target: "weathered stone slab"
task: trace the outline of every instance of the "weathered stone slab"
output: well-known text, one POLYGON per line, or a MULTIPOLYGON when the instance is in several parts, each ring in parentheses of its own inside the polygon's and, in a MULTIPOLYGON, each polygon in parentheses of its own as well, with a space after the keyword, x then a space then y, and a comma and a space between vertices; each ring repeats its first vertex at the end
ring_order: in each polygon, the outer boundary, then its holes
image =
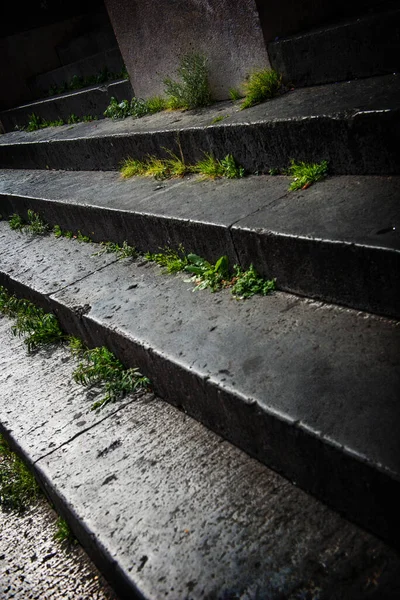
POLYGON ((0 319, 0 373, 2 396, 0 407, 0 428, 34 468, 57 508, 66 518, 81 542, 124 600, 137 596, 154 600, 167 595, 179 599, 242 597, 255 600, 261 596, 272 600, 304 594, 330 599, 334 589, 337 598, 365 599, 366 590, 371 598, 397 599, 400 589, 398 554, 369 534, 364 532, 259 463, 158 398, 145 397, 103 409, 96 420, 79 429, 71 418, 74 410, 86 413, 88 405, 86 394, 71 382, 71 361, 65 348, 28 356, 21 340, 10 338, 7 332, 10 325, 9 319, 0 319))
POLYGON ((117 122, 105 118, 101 121, 46 129, 30 133, 16 132, 3 135, 0 140, 0 167, 5 168, 19 168, 81 170, 115 170, 127 156, 142 159, 150 155, 167 157, 166 148, 184 156, 188 163, 196 162, 211 152, 218 158, 224 158, 229 152, 249 172, 267 173, 270 168, 286 169, 292 159, 310 162, 328 161, 330 174, 399 174, 400 152, 397 137, 399 122, 400 76, 393 75, 330 85, 299 89, 244 111, 228 102, 202 110, 182 112, 168 111, 139 119, 127 119, 117 122), (215 117, 230 115, 218 123, 213 123, 215 117))

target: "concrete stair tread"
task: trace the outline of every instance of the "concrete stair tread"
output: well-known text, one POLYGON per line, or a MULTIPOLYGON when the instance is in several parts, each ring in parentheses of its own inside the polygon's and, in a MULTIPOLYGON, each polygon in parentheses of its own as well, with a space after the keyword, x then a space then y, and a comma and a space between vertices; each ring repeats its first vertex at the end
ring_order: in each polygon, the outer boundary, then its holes
POLYGON ((3 167, 64 168, 72 170, 109 170, 117 168, 121 161, 130 155, 138 159, 152 153, 161 154, 163 147, 179 150, 177 146, 177 133, 185 158, 189 161, 200 159, 205 151, 212 151, 218 156, 233 153, 237 161, 250 171, 265 170, 274 166, 286 167, 291 157, 308 161, 328 159, 332 173, 395 173, 397 168, 394 126, 397 122, 400 93, 399 77, 392 75, 368 79, 295 90, 270 101, 243 111, 230 103, 219 103, 206 109, 183 112, 165 112, 135 120, 129 118, 121 121, 104 120, 99 123, 89 123, 32 132, 12 132, 0 138, 0 163, 3 167), (231 115, 219 123, 211 124, 215 117, 231 115))
POLYGON ((155 391, 206 425, 354 519, 392 541, 398 520, 397 503, 400 496, 398 425, 399 361, 400 331, 396 322, 366 314, 308 301, 283 293, 238 303, 229 293, 192 292, 193 286, 179 277, 163 276, 158 268, 128 260, 100 265, 93 262, 93 273, 89 274, 92 259, 93 246, 47 237, 33 240, 9 230, 8 224, 1 224, 1 244, 9 258, 1 261, 1 282, 21 295, 30 297, 55 311, 65 329, 84 338, 91 345, 108 345, 126 364, 136 364, 151 377, 155 391), (65 281, 58 281, 62 272, 65 281))
POLYGON ((261 596, 276 600, 318 591, 318 598, 364 600, 366 589, 370 598, 397 598, 400 587, 398 554, 380 541, 347 521, 279 476, 203 427, 185 414, 154 396, 128 397, 124 402, 106 406, 101 412, 91 412, 86 392, 71 380, 73 362, 65 348, 28 356, 21 339, 9 337, 9 320, 0 319, 0 374, 3 402, 0 406, 1 430, 31 464, 57 508, 68 521, 79 540, 115 588, 121 599, 174 597, 178 600, 204 598, 217 599, 243 597, 253 600, 261 596))
POLYGON ((396 177, 361 177, 353 176, 331 177, 303 191, 288 192, 290 178, 261 176, 234 180, 200 181, 195 177, 161 182, 144 178, 123 179, 117 172, 74 172, 2 170, 0 174, 0 194, 3 216, 32 209, 40 213, 47 223, 75 231, 80 230, 96 241, 111 240, 121 243, 125 240, 142 251, 156 251, 164 245, 180 245, 213 261, 223 254, 246 267, 252 262, 264 276, 277 277, 277 285, 281 289, 392 316, 399 316, 397 297, 400 241, 398 228, 400 179, 396 177))

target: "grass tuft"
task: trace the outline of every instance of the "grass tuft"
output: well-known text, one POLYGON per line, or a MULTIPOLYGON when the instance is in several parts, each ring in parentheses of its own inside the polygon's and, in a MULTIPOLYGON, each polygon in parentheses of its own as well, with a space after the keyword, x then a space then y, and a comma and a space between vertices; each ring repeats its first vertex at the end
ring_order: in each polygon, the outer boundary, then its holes
POLYGON ((244 168, 237 165, 232 155, 228 154, 225 158, 220 160, 215 158, 212 154, 205 154, 205 158, 194 165, 193 172, 201 174, 205 178, 209 178, 214 179, 222 177, 231 178, 242 178, 245 174, 244 168))
POLYGON ((20 215, 16 214, 12 214, 9 220, 10 229, 18 231, 22 231, 25 225, 25 223, 20 215))
POLYGON ((12 333, 16 336, 25 337, 24 342, 27 346, 28 352, 63 341, 65 337, 55 316, 51 313, 47 313, 27 300, 19 299, 9 293, 4 287, 0 287, 0 312, 14 319, 15 323, 12 327, 12 333))
POLYGON ((241 106, 241 110, 245 109, 274 97, 280 92, 282 85, 282 76, 275 71, 270 69, 264 69, 254 72, 250 75, 248 80, 244 84, 245 98, 241 106))
POLYGON ((194 53, 189 53, 182 57, 177 73, 181 81, 177 82, 169 78, 164 79, 165 91, 168 99, 167 104, 168 108, 173 109, 192 109, 209 105, 212 101, 209 87, 208 78, 207 58, 203 55, 194 53))
POLYGON ((125 368, 121 362, 116 358, 114 354, 105 347, 97 347, 97 348, 80 351, 81 361, 73 372, 73 377, 76 382, 89 387, 99 386, 104 394, 102 398, 93 404, 92 410, 102 407, 109 403, 122 398, 128 393, 147 388, 149 384, 149 380, 141 374, 137 368, 125 368))
POLYGON ((104 116, 111 119, 126 118, 130 116, 136 119, 151 114, 163 111, 167 108, 167 101, 163 98, 159 96, 148 98, 147 100, 135 97, 131 101, 127 100, 118 101, 113 97, 112 97, 109 105, 104 112, 104 116))
POLYGON ((151 253, 149 252, 145 254, 145 258, 150 262, 154 262, 163 268, 163 272, 166 273, 173 274, 184 270, 189 263, 187 256, 186 256, 184 247, 180 244, 177 250, 166 246, 160 253, 151 253))
POLYGON ((136 248, 127 244, 125 240, 121 247, 118 243, 108 242, 100 242, 101 249, 97 252, 92 255, 95 256, 99 256, 108 253, 116 253, 118 260, 126 258, 134 258, 138 255, 136 248))
POLYGON ((10 511, 22 512, 34 503, 40 497, 41 493, 40 489, 33 475, 27 467, 22 461, 10 448, 4 437, 0 434, 0 505, 3 510, 10 511))
POLYGON ((239 265, 234 265, 234 276, 232 280, 231 292, 236 297, 240 299, 245 299, 257 294, 265 296, 275 289, 275 279, 268 280, 260 276, 255 269, 252 264, 247 270, 243 270, 239 265))
POLYGON ((72 544, 76 543, 76 539, 70 528, 67 523, 62 517, 58 517, 55 524, 56 528, 53 538, 60 543, 65 542, 72 544))
POLYGON ((290 191, 303 190, 308 188, 314 183, 319 181, 327 176, 328 164, 324 159, 321 163, 315 163, 295 162, 293 159, 287 173, 294 178, 289 188, 290 191))
POLYGON ((231 101, 234 102, 235 102, 241 99, 242 95, 240 91, 239 90, 235 88, 231 88, 229 91, 229 96, 231 101))

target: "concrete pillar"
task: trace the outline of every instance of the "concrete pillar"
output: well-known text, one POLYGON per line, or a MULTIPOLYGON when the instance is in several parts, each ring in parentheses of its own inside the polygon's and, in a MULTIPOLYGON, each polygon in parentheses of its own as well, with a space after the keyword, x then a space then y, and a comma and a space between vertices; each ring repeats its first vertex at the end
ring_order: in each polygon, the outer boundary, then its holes
POLYGON ((268 67, 269 63, 255 0, 159 0, 152 2, 145 0, 105 0, 106 5, 127 70, 136 96, 146 98, 150 96, 163 94, 164 88, 163 81, 165 77, 174 77, 182 55, 191 52, 206 54, 209 62, 210 83, 214 99, 225 99, 229 97, 229 89, 238 87, 252 69, 268 67))

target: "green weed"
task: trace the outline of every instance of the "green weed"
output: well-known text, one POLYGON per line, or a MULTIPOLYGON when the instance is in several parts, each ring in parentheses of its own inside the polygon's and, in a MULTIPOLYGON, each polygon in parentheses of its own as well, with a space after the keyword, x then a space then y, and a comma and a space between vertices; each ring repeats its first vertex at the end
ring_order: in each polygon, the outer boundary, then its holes
POLYGON ((232 280, 231 292, 236 298, 245 299, 257 294, 266 295, 275 289, 275 279, 268 280, 258 275, 252 264, 247 270, 243 270, 239 265, 234 265, 234 276, 232 280))
POLYGON ((134 118, 140 118, 147 115, 156 113, 164 110, 167 106, 166 100, 159 96, 153 97, 146 100, 140 98, 134 97, 131 101, 127 100, 118 101, 113 97, 112 97, 109 105, 104 112, 104 116, 111 119, 126 118, 130 116, 134 118))
POLYGON ((207 60, 204 55, 193 53, 189 53, 182 57, 177 73, 181 81, 177 82, 169 78, 164 79, 165 90, 168 100, 168 108, 175 109, 192 109, 209 105, 212 101, 209 87, 208 78, 207 60))
POLYGON ((225 158, 220 160, 215 158, 212 154, 205 154, 205 158, 194 165, 192 169, 193 171, 202 175, 206 178, 211 178, 213 179, 221 177, 234 178, 242 178, 245 174, 244 168, 237 165, 232 155, 228 154, 225 158))
POLYGON ((79 122, 80 121, 78 117, 74 114, 71 114, 68 119, 67 122, 69 124, 75 124, 79 122))
POLYGON ((213 265, 203 258, 195 254, 190 254, 187 256, 189 263, 184 270, 192 274, 194 276, 190 279, 196 283, 195 289, 203 289, 210 288, 212 292, 214 292, 224 287, 224 282, 229 279, 228 260, 227 256, 223 256, 213 265))
POLYGON ((8 444, 2 435, 0 435, 0 505, 3 510, 22 512, 35 502, 40 497, 41 493, 40 489, 33 475, 27 467, 16 454, 12 452, 8 444))
POLYGON ((229 96, 232 102, 235 102, 241 99, 242 95, 240 91, 239 90, 235 88, 231 88, 229 91, 229 96))
POLYGON ((22 231, 25 225, 25 223, 20 215, 16 214, 13 214, 9 219, 9 224, 11 229, 13 230, 22 231))
POLYGON ((43 235, 47 233, 49 228, 44 222, 38 213, 36 213, 32 210, 29 209, 27 212, 27 222, 25 222, 21 216, 17 214, 13 214, 10 218, 9 221, 10 229, 17 230, 37 235, 43 235))
POLYGON ((144 176, 146 171, 146 162, 135 159, 128 157, 122 164, 120 171, 123 178, 128 178, 136 176, 144 176))
POLYGON ((154 262, 163 268, 163 272, 171 274, 183 271, 189 263, 188 258, 185 253, 184 247, 180 245, 177 250, 166 246, 160 253, 151 253, 149 252, 145 254, 145 258, 150 262, 154 262))
POLYGON ((324 159, 321 163, 315 163, 295 162, 293 159, 287 173, 294 178, 289 188, 290 191, 302 190, 306 189, 316 182, 319 181, 327 176, 328 164, 324 159))
POLYGON ((244 83, 245 98, 241 106, 241 110, 245 109, 262 102, 275 96, 280 92, 282 85, 282 76, 275 71, 270 69, 263 69, 254 72, 250 75, 248 81, 244 83))
POLYGON ((51 313, 47 313, 27 300, 17 298, 9 293, 4 287, 0 287, 0 312, 9 316, 16 320, 11 330, 13 335, 23 337, 29 353, 30 352, 39 348, 63 341, 65 337, 55 316, 51 313))
POLYGON ((135 247, 131 246, 125 241, 124 241, 121 247, 118 243, 108 242, 100 242, 101 249, 97 252, 92 255, 97 257, 106 253, 115 253, 118 259, 133 258, 137 256, 137 251, 135 247))
POLYGON ((76 382, 88 387, 99 386, 104 394, 102 398, 93 404, 92 410, 102 407, 109 403, 122 398, 127 394, 134 391, 147 388, 149 384, 149 380, 141 374, 137 368, 125 368, 121 362, 105 347, 98 347, 93 349, 89 349, 81 353, 81 361, 73 372, 73 377, 76 382))
POLYGON ((39 214, 34 212, 33 210, 27 210, 27 219, 28 221, 24 228, 24 231, 36 235, 43 235, 47 233, 49 229, 47 224, 43 221, 39 214))
POLYGON ((88 76, 82 76, 74 75, 70 81, 61 83, 59 86, 52 86, 48 91, 47 95, 52 96, 64 93, 68 91, 75 91, 92 85, 104 83, 112 80, 125 79, 129 79, 129 76, 125 66, 121 71, 117 73, 109 71, 107 67, 104 67, 101 71, 96 74, 88 76))
POLYGON ((53 537, 55 540, 61 543, 63 542, 67 542, 71 544, 76 543, 76 539, 74 535, 69 527, 67 523, 62 517, 58 517, 55 524, 56 530, 53 537))

